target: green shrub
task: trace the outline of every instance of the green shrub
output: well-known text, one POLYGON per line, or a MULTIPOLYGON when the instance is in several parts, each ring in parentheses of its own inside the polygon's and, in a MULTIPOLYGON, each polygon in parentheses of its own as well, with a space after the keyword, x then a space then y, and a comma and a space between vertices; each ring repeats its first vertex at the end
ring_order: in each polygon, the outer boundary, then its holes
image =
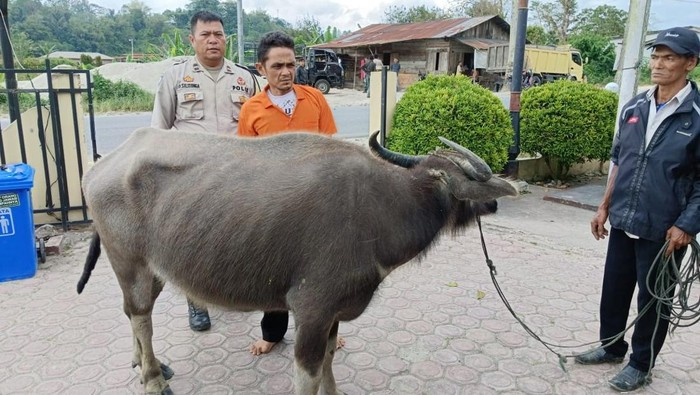
POLYGON ((144 90, 134 83, 121 80, 116 82, 107 79, 98 73, 92 73, 93 89, 93 101, 96 112, 117 111, 151 111, 154 99, 154 95, 144 90))
MULTIPOLYGON (((30 93, 18 93, 17 95, 19 107, 19 111, 22 112, 34 107, 37 107, 37 99, 35 95, 30 93)), ((0 96, 0 114, 9 114, 9 105, 8 101, 9 99, 7 93, 2 93, 0 96)), ((48 106, 48 100, 46 99, 40 98, 38 105, 41 106, 48 106)))
POLYGON ((485 160, 494 171, 502 170, 507 160, 508 147, 512 144, 513 134, 508 112, 498 98, 489 91, 471 82, 470 78, 463 76, 439 76, 429 75, 426 79, 410 86, 398 103, 394 114, 392 131, 387 140, 387 148, 407 154, 425 154, 442 145, 437 136, 442 136, 471 150, 485 160))
POLYGON ((582 163, 588 160, 608 160, 613 137, 617 107, 617 95, 589 84, 560 80, 527 90, 522 94, 521 109, 521 148, 523 152, 540 153, 547 164, 553 177, 557 179, 565 178, 571 165, 575 163, 582 163))

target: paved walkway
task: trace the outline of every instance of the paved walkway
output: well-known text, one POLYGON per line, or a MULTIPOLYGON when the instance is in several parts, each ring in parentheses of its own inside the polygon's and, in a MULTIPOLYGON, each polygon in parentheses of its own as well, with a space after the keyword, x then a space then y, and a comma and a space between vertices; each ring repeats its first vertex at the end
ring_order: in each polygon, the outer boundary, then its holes
MULTIPOLYGON (((340 324, 340 333, 348 340, 345 348, 336 354, 334 369, 340 389, 348 394, 612 394, 606 382, 621 366, 579 366, 570 360, 562 371, 556 357, 527 335, 506 310, 491 284, 475 229, 457 238, 446 237, 420 262, 411 262, 390 275, 378 290, 371 305, 358 320, 340 324)), ((0 394, 136 394, 142 391, 137 372, 130 367, 132 339, 128 322, 121 310, 121 294, 107 260, 101 258, 82 296, 74 291, 86 256, 88 232, 73 231, 73 248, 41 265, 35 278, 0 284, 0 394)), ((587 229, 592 212, 541 199, 550 191, 531 186, 532 193, 502 202, 499 214, 484 219, 489 252, 498 270, 498 280, 514 308, 539 335, 555 343, 570 345, 596 340, 598 300, 606 243, 593 240, 587 229)), ((288 394, 292 392, 294 329, 292 322, 285 340, 267 356, 253 357, 247 351, 249 344, 260 336, 259 321, 261 313, 223 312, 212 308, 213 327, 206 334, 189 331, 184 297, 168 285, 156 303, 154 345, 158 356, 176 371, 170 386, 176 394, 288 394)), ((651 394, 700 394, 700 326, 678 330, 669 340, 658 360, 653 383, 644 392, 651 394)))

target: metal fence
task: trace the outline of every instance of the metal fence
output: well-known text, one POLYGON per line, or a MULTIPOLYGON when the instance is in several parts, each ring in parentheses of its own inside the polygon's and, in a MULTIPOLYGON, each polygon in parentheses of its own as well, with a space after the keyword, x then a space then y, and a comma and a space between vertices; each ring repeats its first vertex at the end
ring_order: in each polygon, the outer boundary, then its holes
POLYGON ((84 223, 89 221, 86 204, 79 187, 86 165, 86 157, 84 135, 89 135, 89 141, 92 146, 93 161, 99 157, 96 148, 95 127, 93 107, 93 85, 89 70, 52 68, 47 58, 45 70, 0 69, 7 82, 15 79, 32 81, 31 77, 44 74, 46 78, 46 87, 36 87, 33 82, 29 88, 0 88, 0 105, 7 108, 10 115, 10 124, 0 131, 0 164, 6 164, 10 161, 19 161, 29 164, 37 170, 33 186, 45 191, 45 196, 33 196, 35 219, 37 214, 44 214, 53 219, 43 223, 61 224, 65 232, 71 224, 84 223), (88 131, 83 134, 85 118, 82 108, 83 103, 88 106, 87 117, 88 131), (57 86, 55 80, 65 81, 67 75, 67 86, 57 86))

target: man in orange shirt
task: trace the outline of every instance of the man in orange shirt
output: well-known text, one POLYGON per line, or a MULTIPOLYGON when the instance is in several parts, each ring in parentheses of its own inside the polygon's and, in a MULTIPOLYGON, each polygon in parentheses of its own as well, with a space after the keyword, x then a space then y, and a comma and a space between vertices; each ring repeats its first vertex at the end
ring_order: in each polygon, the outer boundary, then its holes
MULTIPOLYGON (((265 136, 290 131, 316 132, 329 135, 335 134, 337 130, 331 109, 320 91, 312 87, 294 84, 296 65, 293 39, 282 32, 271 32, 262 37, 258 47, 258 61, 255 68, 268 79, 268 84, 264 90, 245 102, 241 109, 237 134, 241 136, 265 136)), ((287 330, 289 316, 287 311, 264 312, 261 324, 263 339, 253 342, 249 351, 254 355, 268 353, 284 336, 287 330)), ((338 348, 344 346, 344 340, 338 336, 337 341, 338 348)))
POLYGON ((263 136, 288 131, 300 131, 317 132, 330 135, 335 134, 337 130, 331 109, 322 94, 315 88, 308 86, 294 84, 296 66, 293 41, 290 37, 281 32, 273 32, 267 34, 262 38, 258 48, 258 61, 256 67, 260 74, 267 77, 268 84, 261 93, 246 101, 241 110, 239 118, 238 135, 243 136, 263 136))

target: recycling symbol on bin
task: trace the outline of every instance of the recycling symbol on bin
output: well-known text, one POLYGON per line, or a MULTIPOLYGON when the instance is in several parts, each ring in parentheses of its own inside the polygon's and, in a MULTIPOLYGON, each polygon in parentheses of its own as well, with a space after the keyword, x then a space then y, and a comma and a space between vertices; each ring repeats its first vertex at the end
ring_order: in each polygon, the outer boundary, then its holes
POLYGON ((0 237, 14 235, 15 231, 12 215, 12 211, 8 208, 0 208, 0 237))

